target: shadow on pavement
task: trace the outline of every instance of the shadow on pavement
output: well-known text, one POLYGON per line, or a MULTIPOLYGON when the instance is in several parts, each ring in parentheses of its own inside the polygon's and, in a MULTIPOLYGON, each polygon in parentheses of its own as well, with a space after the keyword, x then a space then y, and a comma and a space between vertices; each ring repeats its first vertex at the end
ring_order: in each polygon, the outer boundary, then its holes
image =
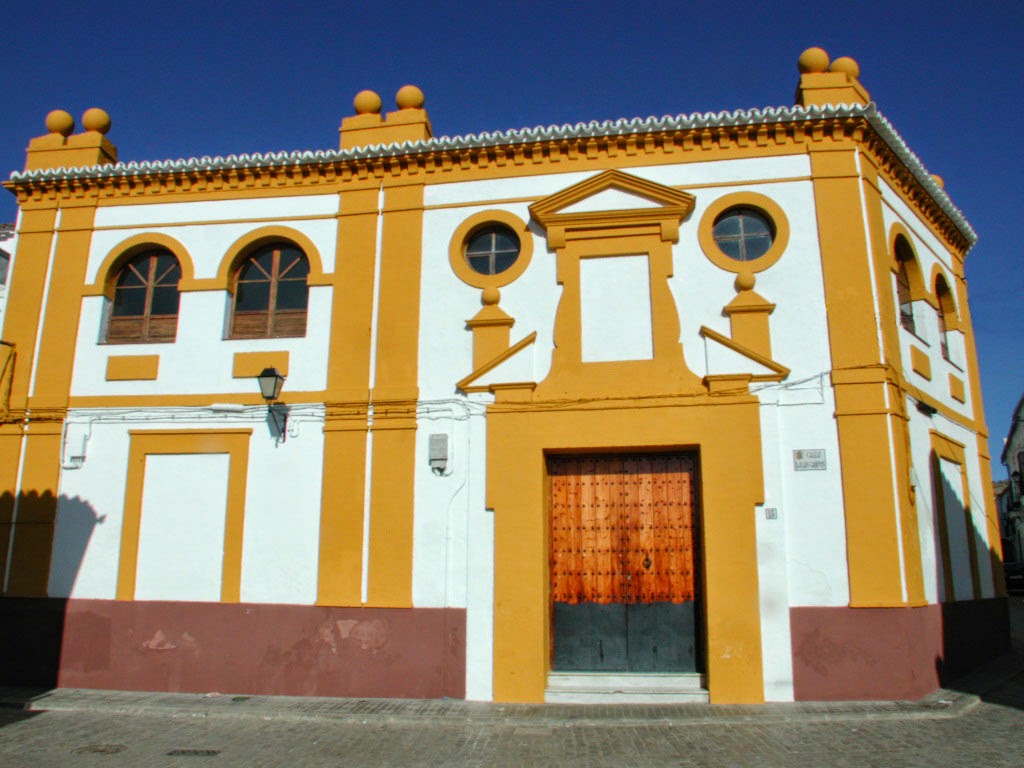
POLYGON ((0 728, 15 724, 35 717, 42 713, 23 710, 12 707, 0 707, 0 728))
MULTIPOLYGON (((1024 710, 1024 594, 1010 594, 1007 599, 1010 629, 1011 651, 971 672, 945 683, 944 687, 949 690, 976 695, 983 701, 1024 710)), ((937 665, 941 665, 941 660, 937 660, 937 665)))

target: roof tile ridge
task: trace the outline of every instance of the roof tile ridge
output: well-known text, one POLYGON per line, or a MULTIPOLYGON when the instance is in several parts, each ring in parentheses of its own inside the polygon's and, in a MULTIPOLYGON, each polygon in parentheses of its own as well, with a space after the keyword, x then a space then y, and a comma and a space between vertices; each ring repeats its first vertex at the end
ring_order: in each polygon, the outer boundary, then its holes
POLYGON ((796 105, 685 113, 670 115, 596 120, 435 137, 422 140, 378 144, 341 150, 287 150, 158 160, 122 161, 111 164, 11 172, 9 179, 14 183, 60 179, 104 179, 123 175, 139 176, 144 174, 260 167, 366 159, 429 151, 569 138, 592 137, 625 133, 646 133, 675 129, 735 125, 766 120, 793 121, 834 117, 865 117, 885 142, 906 164, 915 177, 951 218, 972 245, 977 241, 977 234, 946 192, 933 180, 923 164, 873 102, 865 104, 796 105))

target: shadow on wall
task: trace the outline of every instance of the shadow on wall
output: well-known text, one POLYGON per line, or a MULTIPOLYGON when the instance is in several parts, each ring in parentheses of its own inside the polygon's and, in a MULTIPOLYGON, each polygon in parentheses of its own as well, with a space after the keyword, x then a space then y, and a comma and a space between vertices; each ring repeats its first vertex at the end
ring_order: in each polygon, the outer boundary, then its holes
MULTIPOLYGON (((916 490, 923 531, 929 513, 934 530, 935 572, 929 575, 939 587, 938 601, 920 605, 836 607, 819 606, 791 608, 795 697, 803 701, 917 699, 942 687, 958 689, 966 673, 1005 655, 1010 649, 1007 603, 1003 590, 998 543, 990 550, 984 530, 975 527, 971 514, 974 501, 966 491, 961 464, 932 453, 930 471, 916 490), (994 576, 995 595, 990 591, 994 576)), ((983 514, 979 526, 987 525, 983 514)))
POLYGON ((61 652, 67 600, 64 596, 71 594, 89 541, 96 526, 104 522, 91 505, 77 497, 58 497, 50 491, 39 492, 31 491, 15 495, 7 491, 0 496, 0 573, 3 579, 3 596, 0 600, 0 685, 56 685, 61 652), (51 594, 63 597, 48 598, 51 594))
MULTIPOLYGON (((943 472, 941 458, 933 451, 930 463, 930 506, 932 513, 936 552, 936 577, 941 593, 942 651, 933 658, 938 679, 943 687, 973 693, 983 693, 978 687, 983 676, 967 674, 983 665, 997 660, 1012 651, 1010 618, 1002 574, 1002 556, 975 525, 970 496, 964 499, 965 492, 962 483, 955 488, 947 472, 943 472), (987 573, 992 575, 995 597, 982 598, 987 573)), ((1023 611, 1016 620, 1024 621, 1023 611)), ((947 466, 958 467, 950 462, 947 466)))

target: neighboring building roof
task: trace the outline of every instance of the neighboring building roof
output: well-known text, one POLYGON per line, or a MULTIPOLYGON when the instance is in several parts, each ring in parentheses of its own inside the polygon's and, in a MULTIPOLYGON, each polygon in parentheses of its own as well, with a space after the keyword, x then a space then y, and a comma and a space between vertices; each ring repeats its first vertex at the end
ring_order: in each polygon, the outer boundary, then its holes
POLYGON ((1007 452, 1012 442, 1012 437, 1017 428, 1024 423, 1024 395, 1022 395, 1014 410, 1010 425, 1001 455, 1000 460, 1002 464, 1006 465, 1007 457, 1007 452))
POLYGON ((13 238, 15 231, 13 223, 0 223, 0 241, 4 241, 13 238))
POLYGON ((994 496, 999 497, 1009 489, 1009 480, 999 480, 993 482, 993 488, 994 496))
POLYGON ((77 168, 44 169, 12 172, 10 179, 13 183, 70 178, 75 179, 104 178, 166 173, 327 163, 349 160, 378 158, 449 150, 466 149, 567 139, 745 125, 762 122, 791 122, 830 118, 864 118, 911 172, 917 181, 931 196, 971 247, 977 240, 977 235, 966 218, 873 103, 863 105, 798 106, 686 114, 671 116, 610 120, 464 135, 436 137, 422 141, 377 145, 341 150, 326 150, 247 154, 158 161, 126 162, 77 168))

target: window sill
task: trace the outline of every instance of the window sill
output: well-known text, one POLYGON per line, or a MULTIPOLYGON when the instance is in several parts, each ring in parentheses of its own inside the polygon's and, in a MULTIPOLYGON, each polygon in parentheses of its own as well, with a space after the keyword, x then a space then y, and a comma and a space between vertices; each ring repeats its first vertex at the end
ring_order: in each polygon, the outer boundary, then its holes
POLYGON ((161 339, 157 340, 135 339, 129 340, 103 340, 98 342, 98 345, 103 346, 147 345, 160 344, 172 344, 176 343, 176 339, 161 339))

